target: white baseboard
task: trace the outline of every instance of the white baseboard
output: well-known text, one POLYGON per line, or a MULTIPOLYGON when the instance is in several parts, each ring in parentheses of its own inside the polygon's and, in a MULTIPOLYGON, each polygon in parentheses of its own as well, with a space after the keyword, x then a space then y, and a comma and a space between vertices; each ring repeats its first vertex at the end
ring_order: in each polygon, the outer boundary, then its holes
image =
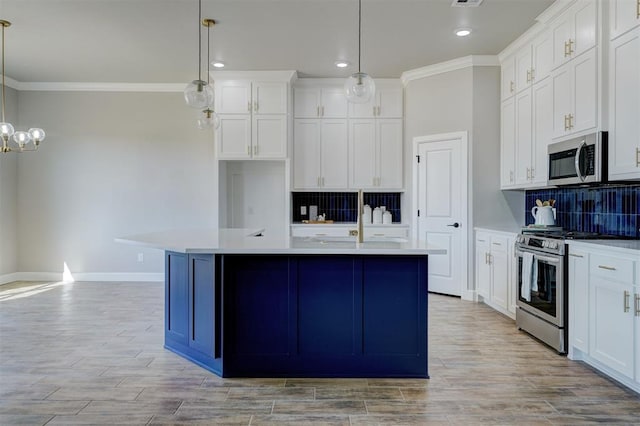
MULTIPOLYGON (((113 273, 109 272, 89 272, 85 273, 72 273, 73 281, 93 281, 116 282, 164 282, 164 273, 117 272, 113 273)), ((63 274, 60 272, 17 272, 9 274, 0 275, 0 285, 16 281, 52 281, 54 282, 63 281, 63 274)))
POLYGON ((475 290, 464 290, 461 297, 462 300, 477 302, 478 300, 478 298, 475 290))

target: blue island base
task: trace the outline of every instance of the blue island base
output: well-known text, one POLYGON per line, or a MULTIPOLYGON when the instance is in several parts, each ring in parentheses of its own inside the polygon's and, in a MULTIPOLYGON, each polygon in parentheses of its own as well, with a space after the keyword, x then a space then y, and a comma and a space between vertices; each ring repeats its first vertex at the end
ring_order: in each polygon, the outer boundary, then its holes
POLYGON ((427 359, 427 255, 190 255, 166 252, 165 347, 223 377, 387 377, 428 378, 427 359))

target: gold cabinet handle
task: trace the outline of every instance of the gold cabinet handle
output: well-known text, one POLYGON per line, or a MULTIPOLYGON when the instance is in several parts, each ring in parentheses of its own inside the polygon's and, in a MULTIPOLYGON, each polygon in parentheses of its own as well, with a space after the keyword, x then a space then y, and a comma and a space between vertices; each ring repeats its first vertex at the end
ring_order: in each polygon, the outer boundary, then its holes
MULTIPOLYGON (((640 317, 640 294, 636 294, 635 297, 635 306, 634 304, 635 310, 635 316, 640 317)), ((640 0, 639 0, 639 4, 640 4, 640 0)))
POLYGON ((636 17, 638 19, 640 19, 640 0, 637 0, 636 17))
POLYGON ((569 50, 569 46, 568 42, 565 42, 564 45, 564 57, 566 57, 570 56, 569 50))
POLYGON ((611 271, 615 271, 617 269, 614 267, 607 266, 603 265, 598 265, 598 268, 611 271))
POLYGON ((510 93, 513 93, 514 91, 514 81, 510 81, 510 93))
POLYGON ((321 106, 321 116, 324 116, 324 106, 321 106))
POLYGON ((250 157, 251 153, 251 147, 249 146, 246 147, 247 151, 247 155, 249 155, 250 157))
POLYGON ((320 106, 317 106, 317 116, 320 116, 320 106))
POLYGON ((512 171, 510 171, 510 182, 513 183, 514 181, 514 172, 512 171))
POLYGON ((252 108, 251 110, 251 102, 249 101, 247 105, 248 105, 247 108, 248 112, 251 112, 252 108))
POLYGON ((564 117, 564 130, 567 131, 568 129, 568 117, 566 114, 564 117))
POLYGON ((253 147, 253 151, 254 155, 257 155, 258 153, 258 147, 257 145, 253 147))
POLYGON ((535 175, 534 168, 531 168, 531 179, 534 179, 535 177, 535 175))
POLYGON ((570 253, 569 256, 573 257, 582 258, 585 256, 581 255, 570 253))
POLYGON ((629 300, 630 294, 629 292, 625 290, 624 293, 624 311, 625 313, 629 312, 629 300))
POLYGON ((568 130, 570 130, 574 127, 573 124, 573 120, 574 116, 571 114, 569 114, 568 117, 568 130))
POLYGON ((530 168, 527 168, 527 180, 530 180, 531 176, 530 172, 530 168))
MULTIPOLYGON (((640 148, 636 148, 636 167, 640 167, 640 148)), ((640 5, 640 0, 638 0, 639 2, 640 5)))
POLYGON ((503 245, 501 243, 493 242, 492 243, 494 245, 499 246, 503 245))
POLYGON ((535 78, 535 69, 532 68, 531 71, 531 80, 532 82, 535 78))
POLYGON ((572 46, 576 43, 571 39, 569 39, 568 43, 569 51, 569 55, 571 55, 575 52, 574 51, 572 46))
POLYGON ((529 70, 527 70, 527 76, 526 81, 528 84, 531 80, 531 71, 529 70))
POLYGON ((317 178, 317 186, 320 187, 321 185, 321 181, 320 179, 322 178, 318 177, 317 178))
POLYGON ((324 177, 321 177, 321 184, 323 188, 325 185, 325 181, 324 177))
POLYGON ((489 263, 488 258, 488 254, 489 253, 485 252, 485 264, 488 264, 489 263))
POLYGON ((257 112, 259 108, 259 106, 258 101, 254 101, 254 111, 256 111, 257 112))

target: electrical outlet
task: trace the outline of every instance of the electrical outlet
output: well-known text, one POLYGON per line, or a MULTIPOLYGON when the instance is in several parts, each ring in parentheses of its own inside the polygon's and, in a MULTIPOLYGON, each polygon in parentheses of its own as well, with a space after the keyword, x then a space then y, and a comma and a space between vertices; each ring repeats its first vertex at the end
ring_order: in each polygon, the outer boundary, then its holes
POLYGON ((307 207, 305 206, 301 206, 300 209, 300 214, 303 215, 307 215, 307 207))
POLYGON ((140 262, 144 262, 144 254, 142 253, 138 253, 137 256, 137 261, 140 262))

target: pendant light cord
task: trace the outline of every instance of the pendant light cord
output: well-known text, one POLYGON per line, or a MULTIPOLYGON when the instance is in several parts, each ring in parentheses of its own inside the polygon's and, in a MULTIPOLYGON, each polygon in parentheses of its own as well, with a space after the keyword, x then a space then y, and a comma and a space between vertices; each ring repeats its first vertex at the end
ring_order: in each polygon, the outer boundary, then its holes
POLYGON ((5 80, 5 26, 3 22, 2 27, 2 122, 5 123, 5 95, 6 91, 5 80))
POLYGON ((358 73, 361 73, 361 4, 362 0, 359 0, 359 27, 358 32, 359 30, 358 50, 358 73))
POLYGON ((202 0, 199 0, 199 4, 198 25, 198 42, 199 40, 198 47, 198 80, 202 82, 201 75, 201 38, 202 6, 202 0))
POLYGON ((210 84, 210 26, 211 25, 207 24, 207 84, 210 84))

